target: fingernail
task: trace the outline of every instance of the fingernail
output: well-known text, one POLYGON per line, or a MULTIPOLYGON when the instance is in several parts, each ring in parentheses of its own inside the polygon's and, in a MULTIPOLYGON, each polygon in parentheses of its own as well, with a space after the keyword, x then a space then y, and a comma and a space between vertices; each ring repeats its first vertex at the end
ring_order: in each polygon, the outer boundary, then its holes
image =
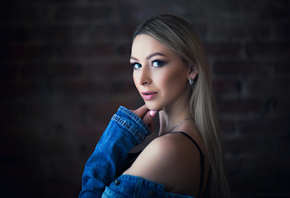
POLYGON ((157 112, 158 111, 152 110, 148 113, 151 114, 149 115, 153 117, 157 112))

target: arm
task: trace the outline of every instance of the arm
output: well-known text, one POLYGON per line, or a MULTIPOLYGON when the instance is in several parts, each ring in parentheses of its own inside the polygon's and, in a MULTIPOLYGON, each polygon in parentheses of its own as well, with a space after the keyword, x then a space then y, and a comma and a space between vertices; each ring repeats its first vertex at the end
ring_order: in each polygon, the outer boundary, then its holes
POLYGON ((107 127, 95 149, 95 150, 87 162, 84 170, 83 177, 82 190, 79 196, 80 198, 101 197, 106 185, 107 186, 110 184, 122 170, 129 152, 135 146, 143 141, 145 137, 151 133, 149 128, 145 122, 140 118, 129 110, 123 107, 120 107, 117 113, 112 117, 111 121, 107 127))

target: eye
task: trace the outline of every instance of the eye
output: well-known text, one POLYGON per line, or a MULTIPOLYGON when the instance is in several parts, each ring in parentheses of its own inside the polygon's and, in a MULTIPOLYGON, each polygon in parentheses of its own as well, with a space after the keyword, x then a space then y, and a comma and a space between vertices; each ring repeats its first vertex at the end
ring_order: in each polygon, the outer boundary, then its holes
POLYGON ((131 63, 131 65, 133 68, 134 69, 138 69, 142 67, 142 65, 138 63, 134 62, 135 63, 131 63))
POLYGON ((166 63, 163 61, 159 60, 156 60, 152 61, 152 67, 161 67, 165 65, 166 63))

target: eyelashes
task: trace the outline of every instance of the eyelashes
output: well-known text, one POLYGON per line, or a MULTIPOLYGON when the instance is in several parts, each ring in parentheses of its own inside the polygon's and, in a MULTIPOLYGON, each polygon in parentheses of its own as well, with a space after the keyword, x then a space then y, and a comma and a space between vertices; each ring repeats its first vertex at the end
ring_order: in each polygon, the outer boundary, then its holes
POLYGON ((131 66, 134 68, 132 69, 138 69, 142 67, 142 65, 136 62, 132 63, 131 62, 131 66))
POLYGON ((167 63, 165 61, 159 60, 154 60, 153 62, 152 60, 151 66, 156 67, 161 67, 165 65, 167 63))
MULTIPOLYGON (((160 60, 155 60, 151 62, 150 65, 151 66, 157 68, 163 67, 163 66, 167 64, 167 62, 160 60)), ((142 65, 141 64, 137 62, 133 62, 132 64, 131 62, 131 67, 132 65, 133 69, 137 69, 142 68, 142 65)))

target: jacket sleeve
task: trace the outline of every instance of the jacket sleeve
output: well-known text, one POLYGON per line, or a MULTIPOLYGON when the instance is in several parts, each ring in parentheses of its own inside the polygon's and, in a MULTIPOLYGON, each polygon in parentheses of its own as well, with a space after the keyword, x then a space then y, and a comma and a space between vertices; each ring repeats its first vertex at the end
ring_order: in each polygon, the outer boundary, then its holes
POLYGON ((97 145, 93 153, 88 160, 85 166, 82 179, 82 190, 80 193, 79 198, 96 198, 100 197, 105 189, 105 187, 109 185, 120 173, 129 153, 132 148, 143 141, 147 135, 151 134, 149 127, 137 116, 129 110, 124 107, 120 107, 117 112, 112 118, 97 145))

